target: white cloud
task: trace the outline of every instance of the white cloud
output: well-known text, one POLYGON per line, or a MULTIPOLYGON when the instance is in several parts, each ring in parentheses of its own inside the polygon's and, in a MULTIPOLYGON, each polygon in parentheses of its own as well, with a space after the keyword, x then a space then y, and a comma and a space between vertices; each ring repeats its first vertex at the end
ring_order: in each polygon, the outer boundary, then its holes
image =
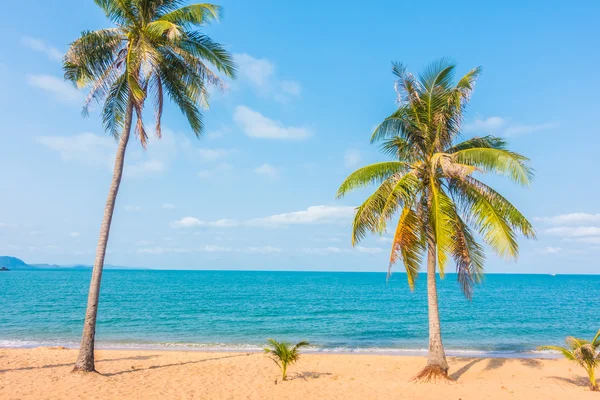
POLYGON ((303 224, 314 224, 350 220, 354 214, 356 208, 347 206, 328 206, 320 205, 310 207, 306 210, 280 214, 274 215, 268 217, 252 219, 246 222, 251 226, 258 226, 273 227, 303 224))
POLYGON ((100 166, 112 168, 116 146, 115 140, 107 136, 100 136, 90 133, 83 133, 73 136, 45 136, 36 138, 38 142, 50 149, 59 153, 60 157, 67 162, 75 161, 94 166, 100 166))
POLYGON ((203 169, 198 172, 198 177, 202 179, 208 179, 222 176, 226 172, 233 170, 233 165, 226 163, 220 163, 211 169, 203 169))
POLYGON ((214 227, 223 228, 239 226, 240 222, 236 220, 232 219, 222 219, 214 221, 203 221, 197 218, 188 216, 172 222, 171 225, 174 228, 181 228, 204 227, 214 227))
POLYGON ((144 254, 151 254, 155 255, 169 253, 188 253, 192 251, 189 249, 181 248, 177 248, 167 247, 169 248, 161 247, 153 247, 151 248, 142 248, 137 250, 137 253, 144 254))
POLYGON ((56 48, 46 44, 45 42, 40 39, 31 37, 22 37, 21 40, 21 44, 35 51, 43 53, 52 61, 61 61, 64 54, 56 48))
POLYGON ((566 237, 572 237, 595 236, 600 236, 600 228, 596 227, 558 227, 554 228, 550 228, 543 231, 548 234, 557 236, 566 237))
POLYGON ((378 238, 377 241, 384 243, 391 243, 393 242, 393 238, 385 236, 382 236, 378 238))
POLYGON ((271 165, 267 163, 265 163, 260 166, 254 169, 254 170, 257 174, 266 176, 272 179, 274 179, 278 177, 279 173, 278 169, 271 165))
POLYGON ((554 254, 558 253, 562 251, 562 248, 558 247, 554 247, 548 246, 543 249, 542 248, 542 253, 549 254, 554 254))
POLYGON ((361 253, 368 254, 376 254, 380 253, 384 250, 380 248, 375 248, 358 246, 353 249, 344 249, 337 247, 329 246, 331 247, 315 248, 303 248, 302 252, 309 254, 318 255, 326 255, 346 253, 350 253, 354 251, 361 253))
POLYGON ((69 235, 72 237, 79 237, 80 235, 80 233, 78 232, 71 232, 69 235))
POLYGON ((238 79, 242 84, 246 84, 253 88, 261 97, 270 97, 281 103, 289 102, 292 98, 296 98, 300 96, 302 92, 302 88, 299 82, 291 80, 280 80, 276 75, 276 67, 272 62, 264 58, 260 59, 253 57, 246 53, 236 53, 234 56, 238 69, 238 79))
POLYGON ((361 159, 361 156, 359 150, 355 149, 347 149, 344 155, 344 163, 347 168, 349 168, 354 167, 358 165, 361 159))
POLYGON ((206 245, 196 248, 168 247, 161 247, 159 246, 155 247, 141 248, 137 250, 137 253, 144 254, 152 254, 183 253, 229 253, 234 252, 236 253, 263 254, 281 253, 282 249, 276 247, 270 246, 254 247, 250 246, 237 249, 231 247, 214 245, 206 245))
POLYGON ((302 89, 301 85, 297 82, 295 81, 291 81, 285 80, 280 82, 280 86, 283 91, 291 95, 298 97, 301 95, 302 89))
POLYGON ((29 85, 51 93, 55 99, 63 103, 77 105, 82 103, 84 99, 84 94, 69 83, 61 79, 54 76, 41 74, 39 75, 27 75, 26 80, 29 85))
POLYGON ((569 240, 569 241, 587 244, 600 244, 600 237, 578 237, 580 238, 570 239, 569 240))
POLYGON ((241 226, 266 227, 272 228, 293 225, 303 225, 327 223, 331 223, 345 221, 350 221, 355 211, 355 207, 345 206, 325 206, 321 205, 308 207, 306 210, 279 214, 261 218, 257 218, 241 221, 234 219, 223 219, 211 221, 204 221, 194 217, 188 216, 172 222, 171 227, 176 228, 209 227, 217 227, 224 228, 241 226))
POLYGON ((130 205, 126 205, 123 207, 125 211, 132 212, 138 212, 142 210, 142 207, 138 206, 130 205))
POLYGON ((233 249, 229 247, 226 247, 214 245, 207 245, 203 247, 202 246, 201 251, 208 252, 231 252, 233 249))
POLYGON ((249 246, 244 249, 244 252, 261 254, 280 253, 282 252, 282 249, 275 247, 271 246, 267 246, 257 247, 249 246))
POLYGON ((536 217, 534 220, 547 223, 554 225, 556 225, 587 224, 600 223, 600 214, 582 213, 571 213, 567 214, 563 214, 550 217, 536 217))
POLYGON ((373 254, 377 254, 382 252, 385 251, 381 248, 373 247, 366 247, 358 246, 354 248, 359 252, 362 253, 373 254))
POLYGON ((332 247, 316 248, 304 248, 303 247, 302 252, 309 254, 318 255, 323 255, 336 254, 345 253, 349 251, 349 250, 331 246, 332 247))
POLYGON ((508 126, 504 132, 504 136, 515 136, 533 133, 547 130, 552 129, 558 127, 558 123, 543 123, 541 124, 524 125, 520 124, 512 125, 508 126))
POLYGON ((124 168, 126 176, 131 177, 138 177, 155 175, 162 172, 167 168, 164 162, 156 159, 152 159, 136 164, 128 165, 124 168))
POLYGON ((507 122, 504 118, 494 116, 483 119, 477 119, 470 123, 464 125, 463 130, 467 132, 485 133, 486 131, 497 132, 501 128, 505 126, 507 122))
POLYGON ((13 224, 4 223, 0 223, 0 228, 16 228, 17 226, 13 224))
POLYGON ((201 161, 209 163, 217 161, 228 156, 233 150, 227 149, 220 149, 199 148, 197 151, 201 161))
POLYGON ((163 203, 162 206, 163 209, 174 209, 177 207, 173 204, 169 203, 163 203))
POLYGON ((227 134, 231 133, 232 131, 231 127, 226 126, 222 126, 218 129, 212 130, 206 133, 205 136, 207 139, 212 140, 218 139, 223 137, 227 134))
POLYGON ((246 53, 237 53, 233 55, 238 66, 238 79, 243 80, 249 83, 257 89, 261 91, 267 90, 268 87, 271 83, 272 77, 275 71, 275 65, 266 59, 258 59, 253 57, 246 53))
POLYGON ((508 119, 496 116, 492 116, 484 119, 477 119, 470 123, 464 125, 463 130, 466 132, 471 132, 481 134, 486 134, 491 133, 500 134, 506 136, 515 136, 533 133, 543 131, 557 127, 557 123, 525 124, 519 124, 511 123, 508 119))
POLYGON ((255 138, 283 140, 288 139, 294 139, 296 140, 305 139, 311 136, 312 132, 306 128, 300 127, 286 127, 281 122, 273 120, 264 116, 260 113, 252 110, 245 106, 239 106, 235 108, 234 116, 234 120, 246 136, 255 138))

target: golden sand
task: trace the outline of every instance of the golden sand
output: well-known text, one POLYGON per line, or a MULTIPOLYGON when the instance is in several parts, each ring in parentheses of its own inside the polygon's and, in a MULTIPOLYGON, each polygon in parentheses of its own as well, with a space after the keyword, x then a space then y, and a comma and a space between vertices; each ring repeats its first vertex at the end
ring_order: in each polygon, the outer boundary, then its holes
POLYGON ((70 374, 77 351, 60 348, 37 348, 33 349, 0 349, 0 399, 133 399, 302 399, 456 399, 468 400, 497 399, 560 400, 587 399, 600 400, 600 393, 591 392, 579 367, 565 360, 462 358, 449 357, 450 373, 455 383, 414 383, 409 380, 425 365, 425 358, 381 355, 306 354, 288 371, 289 381, 278 382, 279 372, 276 365, 261 353, 247 353, 100 350, 96 354, 98 374, 70 374))

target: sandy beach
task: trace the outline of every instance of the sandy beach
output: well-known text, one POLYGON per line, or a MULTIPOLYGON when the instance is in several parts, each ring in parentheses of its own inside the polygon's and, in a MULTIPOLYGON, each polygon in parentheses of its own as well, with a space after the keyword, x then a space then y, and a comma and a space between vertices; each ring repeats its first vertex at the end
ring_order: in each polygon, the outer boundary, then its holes
POLYGON ((449 357, 450 374, 456 381, 452 383, 414 383, 409 380, 425 363, 425 358, 419 357, 377 355, 305 354, 298 364, 290 368, 288 381, 276 383, 279 373, 276 365, 260 353, 185 352, 177 351, 99 350, 96 357, 99 374, 70 374, 76 350, 57 348, 36 348, 32 349, 0 349, 0 399, 208 399, 465 399, 598 399, 600 394, 589 392, 581 369, 565 360, 466 358, 449 357))

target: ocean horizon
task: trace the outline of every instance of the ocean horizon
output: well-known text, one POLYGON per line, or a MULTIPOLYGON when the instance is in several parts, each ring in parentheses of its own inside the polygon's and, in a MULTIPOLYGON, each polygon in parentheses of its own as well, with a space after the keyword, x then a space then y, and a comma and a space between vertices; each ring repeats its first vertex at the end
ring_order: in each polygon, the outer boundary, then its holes
MULTIPOLYGON (((421 276, 414 291, 409 291, 405 273, 396 273, 386 282, 386 274, 377 272, 162 270, 104 270, 96 338, 98 348, 259 351, 268 337, 292 341, 309 340, 312 352, 369 353, 420 355, 426 353, 428 343, 425 274, 421 276)), ((476 286, 472 301, 463 297, 454 274, 447 274, 446 278, 438 281, 442 333, 448 354, 478 357, 553 357, 553 353, 535 351, 537 345, 560 344, 567 335, 590 337, 598 330, 600 298, 580 295, 600 288, 600 275, 487 274, 482 284, 476 286)), ((30 271, 12 271, 0 275, 0 347, 78 346, 83 322, 90 276, 90 270, 49 269, 30 271)))

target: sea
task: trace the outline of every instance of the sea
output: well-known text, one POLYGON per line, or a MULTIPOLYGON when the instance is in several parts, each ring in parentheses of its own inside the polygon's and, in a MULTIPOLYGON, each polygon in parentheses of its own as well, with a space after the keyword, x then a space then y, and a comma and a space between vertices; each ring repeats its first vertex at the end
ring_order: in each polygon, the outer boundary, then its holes
MULTIPOLYGON (((388 281, 383 273, 222 271, 104 270, 96 338, 98 348, 248 351, 259 351, 268 337, 291 342, 309 340, 312 352, 371 353, 410 355, 425 354, 428 342, 426 275, 420 276, 414 291, 409 290, 404 273, 396 273, 388 281)), ((591 338, 600 328, 600 275, 535 275, 487 274, 483 283, 476 286, 472 301, 464 298, 454 274, 447 274, 438 284, 443 341, 449 354, 478 357, 554 357, 552 353, 535 351, 539 345, 561 344, 568 335, 591 338)), ((0 272, 0 347, 78 346, 81 333, 91 272, 87 270, 47 270, 0 272)))

